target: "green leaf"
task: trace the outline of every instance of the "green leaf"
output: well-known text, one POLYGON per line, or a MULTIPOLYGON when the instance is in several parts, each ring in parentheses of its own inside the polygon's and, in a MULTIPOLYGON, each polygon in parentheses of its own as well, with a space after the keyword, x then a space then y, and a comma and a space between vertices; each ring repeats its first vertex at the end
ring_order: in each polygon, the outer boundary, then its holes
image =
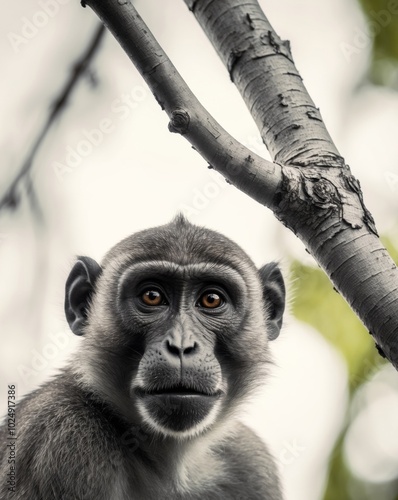
POLYGON ((304 265, 296 260, 291 263, 291 274, 294 285, 293 314, 300 320, 310 324, 338 349, 345 359, 348 367, 350 380, 350 388, 354 389, 372 374, 376 372, 384 361, 380 356, 375 347, 375 342, 345 301, 333 288, 331 283, 323 271, 317 268, 304 265))
POLYGON ((369 77, 372 83, 383 85, 398 89, 398 4, 397 0, 359 0, 367 21, 367 30, 363 35, 370 40, 373 46, 372 51, 372 59, 369 77))

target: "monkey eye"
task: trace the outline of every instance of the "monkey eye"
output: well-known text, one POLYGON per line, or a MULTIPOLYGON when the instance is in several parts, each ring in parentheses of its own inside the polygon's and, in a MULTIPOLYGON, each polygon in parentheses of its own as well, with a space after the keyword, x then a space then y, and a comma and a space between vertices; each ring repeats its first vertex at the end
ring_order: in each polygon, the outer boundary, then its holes
POLYGON ((222 296, 218 293, 214 291, 206 291, 206 292, 202 294, 197 304, 197 306, 209 309, 214 309, 219 307, 223 305, 224 304, 224 300, 222 296))
POLYGON ((144 304, 148 306, 157 306, 161 305, 166 304, 166 301, 164 296, 159 290, 155 289, 146 289, 141 295, 141 299, 144 304))

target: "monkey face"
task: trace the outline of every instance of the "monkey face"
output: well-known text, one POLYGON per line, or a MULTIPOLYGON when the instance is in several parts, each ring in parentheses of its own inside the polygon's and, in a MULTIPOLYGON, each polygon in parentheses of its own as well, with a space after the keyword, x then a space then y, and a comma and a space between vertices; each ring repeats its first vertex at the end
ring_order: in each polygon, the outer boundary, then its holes
POLYGON ((115 404, 120 412, 131 420, 137 418, 154 433, 181 438, 195 435, 202 432, 233 411, 236 406, 253 388, 268 360, 268 340, 279 332, 284 304, 283 280, 277 265, 271 264, 258 271, 243 250, 226 238, 214 232, 193 226, 181 218, 165 227, 139 233, 120 243, 109 252, 101 267, 91 259, 80 258, 67 281, 65 308, 70 327, 77 334, 85 334, 87 345, 81 368, 91 386, 115 404))
POLYGON ((241 325, 241 318, 244 314, 244 303, 245 285, 239 274, 228 266, 213 264, 210 269, 208 263, 179 265, 166 261, 154 261, 130 265, 122 275, 119 284, 118 308, 124 327, 128 332, 135 328, 144 333, 145 348, 131 387, 137 407, 143 419, 154 429, 163 433, 181 436, 198 432, 212 423, 223 406, 223 402, 228 392, 228 372, 223 372, 216 350, 228 336, 237 334, 241 325))

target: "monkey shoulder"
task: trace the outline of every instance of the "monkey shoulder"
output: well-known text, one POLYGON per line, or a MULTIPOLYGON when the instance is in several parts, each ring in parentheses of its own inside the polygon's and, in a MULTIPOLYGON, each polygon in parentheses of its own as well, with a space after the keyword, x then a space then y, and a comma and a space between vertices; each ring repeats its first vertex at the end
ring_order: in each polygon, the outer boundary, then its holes
POLYGON ((224 465, 225 473, 219 487, 223 494, 218 498, 225 498, 237 500, 282 500, 281 487, 275 461, 264 442, 247 426, 239 422, 227 438, 224 438, 214 451, 224 465))
POLYGON ((283 500, 282 493, 276 466, 273 458, 266 446, 258 436, 249 428, 238 421, 234 426, 229 428, 228 434, 223 433, 222 439, 212 438, 210 433, 209 438, 214 440, 215 444, 210 446, 207 452, 203 451, 202 453, 195 451, 196 455, 193 465, 186 472, 186 476, 190 478, 189 487, 185 492, 178 492, 168 497, 178 500, 283 500))
MULTIPOLYGON (((43 386, 23 398, 16 407, 16 468, 17 490, 16 499, 30 498, 62 500, 93 499, 104 500, 109 498, 108 493, 115 483, 115 488, 122 487, 114 481, 119 476, 122 457, 119 436, 126 425, 104 402, 78 385, 72 374, 65 371, 43 386)), ((7 456, 2 457, 1 475, 4 479, 7 469, 7 456)), ((6 439, 5 425, 3 425, 1 435, 2 442, 6 439)))

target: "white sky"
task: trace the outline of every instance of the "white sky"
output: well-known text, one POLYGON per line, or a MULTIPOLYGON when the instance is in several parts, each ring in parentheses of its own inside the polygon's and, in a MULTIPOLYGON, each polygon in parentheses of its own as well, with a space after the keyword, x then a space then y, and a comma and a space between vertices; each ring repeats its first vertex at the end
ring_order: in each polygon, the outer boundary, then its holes
MULTIPOLYGON (((45 231, 37 228, 27 205, 18 216, 0 218, 0 318, 3 338, 0 397, 0 410, 5 411, 5 384, 17 382, 20 396, 47 379, 81 341, 66 330, 63 314, 63 286, 75 254, 86 254, 98 259, 121 238, 143 228, 167 222, 178 210, 190 208, 192 221, 219 230, 241 244, 258 265, 276 258, 286 263, 291 255, 309 260, 300 242, 274 219, 273 214, 223 181, 180 136, 167 132, 167 118, 117 43, 108 35, 94 67, 100 84, 94 88, 83 81, 66 111, 44 144, 35 166, 35 183, 45 217, 45 231), (84 150, 83 142, 106 119, 107 130, 84 158, 76 159, 76 152, 84 150), (73 149, 75 156, 73 171, 59 178, 54 165, 64 163, 73 149), (129 108, 122 104, 127 95, 132 100, 129 108)), ((295 62, 311 95, 320 110, 334 140, 362 185, 366 201, 381 231, 396 235, 398 152, 397 95, 387 90, 367 89, 352 95, 366 68, 370 50, 364 20, 354 0, 272 0, 260 2, 279 35, 290 40, 295 62), (355 54, 347 58, 342 43, 355 47, 355 54)), ((283 470, 288 500, 315 500, 321 498, 326 461, 346 408, 345 368, 339 357, 315 331, 291 319, 274 348, 278 368, 264 394, 246 417, 260 434, 270 442, 283 470)), ((74 61, 90 38, 97 20, 89 8, 83 10, 77 0, 20 0, 4 7, 0 22, 0 54, 4 68, 0 86, 1 112, 0 120, 3 166, 0 173, 0 189, 4 189, 11 173, 17 168, 46 115, 50 101, 58 94, 74 61), (17 44, 15 35, 31 37, 17 44), (51 8, 51 16, 43 17, 43 8, 51 8)), ((137 0, 136 7, 199 99, 227 130, 257 153, 267 155, 252 119, 212 47, 182 1, 137 0)))

